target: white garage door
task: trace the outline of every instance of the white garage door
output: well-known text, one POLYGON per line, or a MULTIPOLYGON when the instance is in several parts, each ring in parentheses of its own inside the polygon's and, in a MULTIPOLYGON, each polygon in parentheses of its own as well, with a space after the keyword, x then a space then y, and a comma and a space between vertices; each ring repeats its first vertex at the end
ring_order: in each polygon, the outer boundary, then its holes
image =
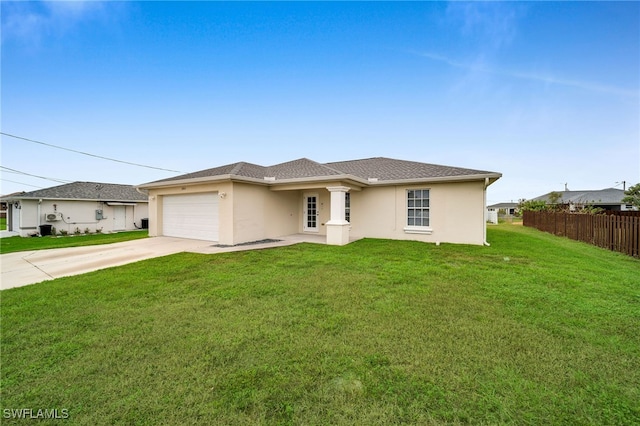
POLYGON ((198 239, 210 241, 218 241, 219 216, 218 199, 218 193, 206 193, 202 194, 192 194, 163 196, 163 235, 168 236, 193 239, 198 239))

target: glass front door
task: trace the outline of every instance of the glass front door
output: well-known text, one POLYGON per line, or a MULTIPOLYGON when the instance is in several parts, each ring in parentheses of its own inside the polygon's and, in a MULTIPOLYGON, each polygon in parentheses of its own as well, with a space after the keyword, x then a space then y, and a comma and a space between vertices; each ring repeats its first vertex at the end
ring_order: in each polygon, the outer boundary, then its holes
POLYGON ((303 230, 307 232, 318 232, 318 218, 319 214, 318 207, 318 194, 309 194, 304 196, 303 230))

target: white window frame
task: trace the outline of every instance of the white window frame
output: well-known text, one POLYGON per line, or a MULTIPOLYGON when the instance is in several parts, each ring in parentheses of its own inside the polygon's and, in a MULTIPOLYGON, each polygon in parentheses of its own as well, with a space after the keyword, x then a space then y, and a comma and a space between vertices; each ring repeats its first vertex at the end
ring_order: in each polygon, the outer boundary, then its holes
POLYGON ((351 197, 349 192, 345 192, 345 220, 350 223, 351 223, 351 197))
MULTIPOLYGON (((405 210, 405 223, 404 232, 408 234, 430 234, 434 231, 431 227, 430 196, 430 188, 411 188, 405 190, 405 202, 404 206, 405 210), (429 215, 426 217, 427 225, 422 224, 418 225, 410 224, 410 210, 419 210, 422 212, 426 211, 429 215), (414 193, 419 190, 421 193, 419 198, 413 197, 410 198, 410 194, 414 193), (426 191, 427 197, 423 198, 424 192, 422 191, 426 191), (424 202, 426 199, 426 206, 424 206, 424 202)), ((425 217, 420 217, 419 220, 424 221, 425 217)), ((415 214, 412 218, 416 219, 415 214)))
POLYGON ((319 232, 320 212, 320 199, 318 193, 305 193, 303 196, 303 232, 310 232, 315 233, 319 232), (311 196, 315 198, 315 227, 309 227, 309 223, 308 200, 311 196))

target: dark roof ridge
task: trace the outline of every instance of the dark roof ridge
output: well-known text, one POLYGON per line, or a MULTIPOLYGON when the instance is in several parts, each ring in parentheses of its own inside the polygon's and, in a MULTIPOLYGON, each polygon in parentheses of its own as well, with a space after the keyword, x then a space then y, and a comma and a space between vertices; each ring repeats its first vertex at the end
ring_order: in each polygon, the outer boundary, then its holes
POLYGON ((252 168, 256 168, 264 170, 266 167, 258 164, 242 161, 234 164, 234 166, 229 172, 230 175, 242 176, 251 177, 258 177, 248 173, 242 173, 244 169, 252 168))
POLYGON ((273 165, 266 168, 269 175, 278 179, 314 177, 337 175, 344 174, 344 172, 336 170, 318 162, 305 157, 273 165))
POLYGON ((245 163, 243 162, 238 162, 236 163, 231 163, 235 165, 234 166, 230 171, 229 174, 233 175, 238 174, 239 171, 241 170, 245 163))

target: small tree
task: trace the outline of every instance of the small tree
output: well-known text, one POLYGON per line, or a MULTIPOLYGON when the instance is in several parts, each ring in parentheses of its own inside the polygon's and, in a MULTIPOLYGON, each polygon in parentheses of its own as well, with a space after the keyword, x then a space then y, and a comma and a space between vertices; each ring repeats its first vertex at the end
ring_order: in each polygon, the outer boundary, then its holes
POLYGON ((541 200, 528 200, 520 199, 518 206, 521 211, 539 211, 548 210, 547 204, 541 200))
POLYGON ((562 194, 558 192, 554 191, 550 193, 549 192, 548 199, 549 204, 554 205, 558 204, 559 200, 562 198, 562 194))
POLYGON ((630 204, 640 209, 640 183, 637 184, 630 187, 624 192, 626 196, 621 201, 626 204, 630 204))

